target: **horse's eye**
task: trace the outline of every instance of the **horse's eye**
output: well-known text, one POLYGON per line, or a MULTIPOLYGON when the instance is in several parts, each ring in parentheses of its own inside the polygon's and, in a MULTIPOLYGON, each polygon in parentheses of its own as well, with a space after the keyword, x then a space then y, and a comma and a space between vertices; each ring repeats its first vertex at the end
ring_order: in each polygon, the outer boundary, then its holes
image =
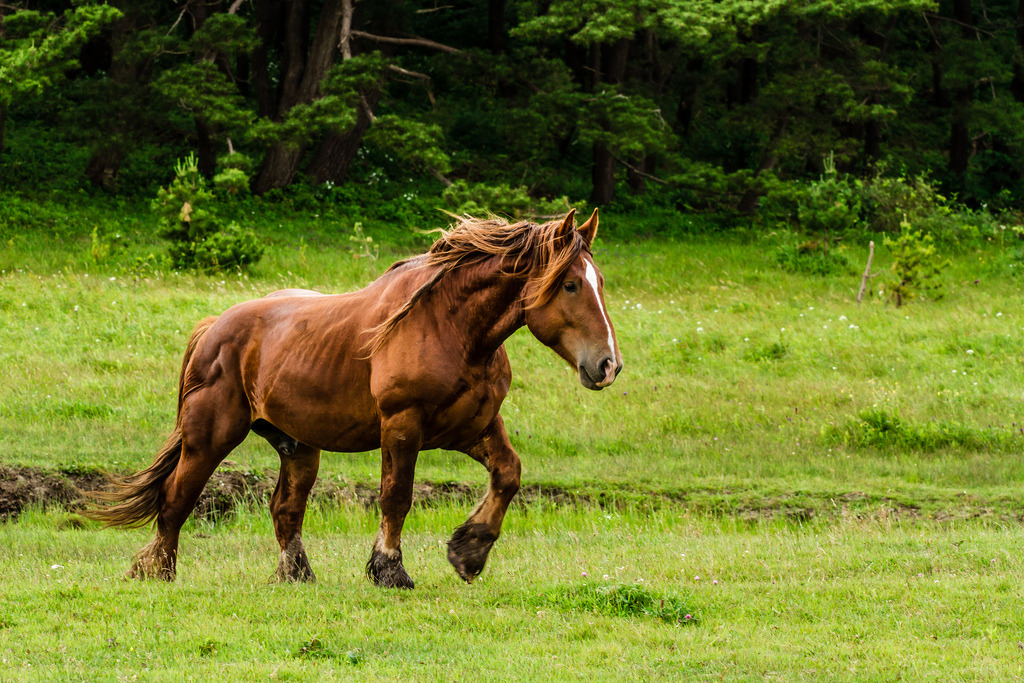
POLYGON ((577 284, 574 282, 566 282, 562 285, 565 292, 571 293, 575 293, 578 288, 577 284))

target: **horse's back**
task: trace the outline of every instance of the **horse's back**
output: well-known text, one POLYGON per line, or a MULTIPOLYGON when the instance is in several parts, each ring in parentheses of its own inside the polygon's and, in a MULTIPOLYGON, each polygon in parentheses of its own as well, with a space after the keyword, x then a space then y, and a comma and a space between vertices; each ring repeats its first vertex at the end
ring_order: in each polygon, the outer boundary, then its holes
POLYGON ((265 299, 290 297, 294 296, 301 297, 309 296, 316 297, 328 296, 326 294, 312 290, 297 288, 289 288, 272 292, 262 297, 265 299))

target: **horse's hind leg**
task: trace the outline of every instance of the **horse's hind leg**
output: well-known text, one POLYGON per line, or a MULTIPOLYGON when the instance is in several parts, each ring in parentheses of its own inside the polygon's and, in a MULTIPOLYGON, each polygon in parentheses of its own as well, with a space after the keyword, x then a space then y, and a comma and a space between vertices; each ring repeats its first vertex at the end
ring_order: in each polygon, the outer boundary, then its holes
POLYGON ((465 581, 470 582, 483 570, 489 553, 500 533, 505 514, 511 501, 519 489, 521 469, 520 460, 510 443, 501 417, 497 415, 477 443, 466 451, 469 455, 486 466, 490 474, 489 488, 485 496, 472 512, 467 520, 455 530, 448 544, 448 559, 458 573, 465 581))
POLYGON ((160 494, 160 505, 156 520, 156 537, 137 554, 133 565, 127 573, 126 578, 156 578, 174 580, 176 573, 176 560, 180 529, 192 511, 206 483, 218 465, 245 437, 248 431, 248 408, 231 394, 225 395, 211 387, 192 393, 182 408, 181 431, 181 454, 176 466, 163 483, 160 494))
POLYGON ((279 581, 316 581, 300 537, 309 493, 317 477, 320 455, 320 450, 298 443, 294 448, 277 448, 282 460, 279 478, 270 505, 276 536, 281 548, 280 558, 275 577, 279 581))

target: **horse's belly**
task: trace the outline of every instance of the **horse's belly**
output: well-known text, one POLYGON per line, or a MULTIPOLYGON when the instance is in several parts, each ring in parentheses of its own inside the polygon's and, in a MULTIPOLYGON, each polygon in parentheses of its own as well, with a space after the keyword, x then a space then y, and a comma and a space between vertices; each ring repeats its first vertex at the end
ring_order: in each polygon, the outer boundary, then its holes
POLYGON ((372 406, 308 401, 282 405, 266 404, 263 418, 289 436, 304 444, 327 451, 342 452, 359 452, 376 449, 380 446, 380 420, 372 406))

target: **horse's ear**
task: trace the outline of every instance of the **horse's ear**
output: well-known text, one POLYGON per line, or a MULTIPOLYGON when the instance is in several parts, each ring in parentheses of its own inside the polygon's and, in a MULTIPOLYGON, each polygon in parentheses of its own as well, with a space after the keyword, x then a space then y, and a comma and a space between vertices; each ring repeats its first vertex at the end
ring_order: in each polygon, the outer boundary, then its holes
POLYGON ((598 210, 595 208, 590 218, 578 228, 588 246, 592 245, 597 233, 598 225, 598 210))
POLYGON ((555 240, 562 242, 571 236, 572 231, 575 229, 575 223, 574 219, 575 215, 575 209, 570 209, 570 210, 559 227, 555 230, 555 240))

